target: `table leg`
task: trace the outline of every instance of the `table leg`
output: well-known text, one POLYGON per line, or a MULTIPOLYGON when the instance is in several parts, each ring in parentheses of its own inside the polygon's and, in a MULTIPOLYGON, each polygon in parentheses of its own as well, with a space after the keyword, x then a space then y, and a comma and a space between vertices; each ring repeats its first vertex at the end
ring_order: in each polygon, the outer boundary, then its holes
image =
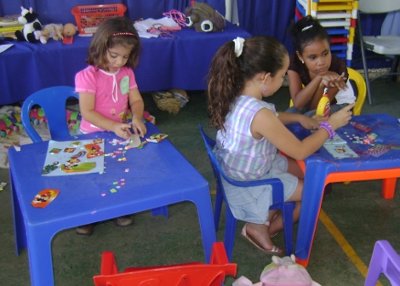
POLYGON ((320 208, 322 203, 324 186, 325 186, 325 179, 327 175, 326 168, 323 163, 318 164, 308 164, 306 168, 300 216, 297 234, 296 250, 295 251, 296 261, 304 266, 307 266, 317 225, 320 208))
POLYGON ((397 178, 387 178, 383 180, 382 185, 382 197, 385 199, 393 199, 394 197, 396 185, 397 178))
POLYGON ((27 238, 28 250, 29 265, 31 282, 31 286, 54 286, 54 276, 52 258, 52 252, 51 247, 52 239, 55 233, 51 232, 49 226, 45 226, 43 227, 36 227, 28 230, 27 238))
POLYGON ((14 227, 14 231, 16 247, 16 255, 20 255, 21 251, 26 248, 26 239, 24 222, 22 218, 22 215, 17 196, 16 197, 15 191, 13 185, 13 180, 11 172, 10 173, 10 191, 11 195, 13 219, 14 227))
POLYGON ((195 205, 197 209, 198 216, 202 238, 203 247, 205 254, 206 263, 210 262, 212 247, 213 243, 216 242, 216 235, 214 222, 213 217, 212 205, 210 196, 208 188, 201 190, 196 190, 195 197, 191 200, 195 205))

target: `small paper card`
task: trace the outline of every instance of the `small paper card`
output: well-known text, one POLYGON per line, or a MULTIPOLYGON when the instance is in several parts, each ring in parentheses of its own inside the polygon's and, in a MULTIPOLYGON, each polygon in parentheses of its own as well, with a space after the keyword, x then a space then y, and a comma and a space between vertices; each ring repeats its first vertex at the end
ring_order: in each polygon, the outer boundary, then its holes
POLYGON ((36 195, 35 196, 31 203, 33 207, 38 208, 43 208, 47 206, 49 204, 58 196, 59 192, 59 190, 55 189, 45 189, 41 191, 36 195))
POLYGON ((335 134, 335 135, 332 139, 328 139, 324 144, 325 145, 333 145, 342 144, 346 144, 346 141, 339 136, 340 135, 335 134))
POLYGON ((329 145, 324 145, 324 147, 333 157, 338 159, 349 158, 353 158, 360 157, 346 144, 327 144, 329 145))
POLYGON ((168 137, 168 135, 167 134, 159 133, 158 134, 154 134, 147 138, 146 139, 147 142, 158 143, 168 137))

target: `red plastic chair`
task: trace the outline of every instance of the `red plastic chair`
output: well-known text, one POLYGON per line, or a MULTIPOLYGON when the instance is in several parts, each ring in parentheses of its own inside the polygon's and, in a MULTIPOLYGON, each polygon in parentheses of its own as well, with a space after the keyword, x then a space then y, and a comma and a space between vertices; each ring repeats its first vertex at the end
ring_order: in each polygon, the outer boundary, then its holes
POLYGON ((223 242, 217 242, 213 244, 211 258, 209 264, 199 262, 195 262, 165 266, 143 267, 131 267, 127 268, 122 272, 118 272, 116 261, 113 252, 107 251, 103 252, 102 257, 100 274, 93 277, 95 286, 174 286, 221 286, 225 279, 225 276, 236 276, 237 266, 235 263, 229 263, 224 246, 223 242))

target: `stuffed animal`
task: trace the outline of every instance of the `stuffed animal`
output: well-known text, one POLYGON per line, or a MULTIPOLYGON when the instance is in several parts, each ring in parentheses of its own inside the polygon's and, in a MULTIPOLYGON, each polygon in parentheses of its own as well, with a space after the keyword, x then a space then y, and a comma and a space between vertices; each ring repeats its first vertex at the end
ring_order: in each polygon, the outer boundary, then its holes
POLYGON ((187 26, 192 27, 198 32, 215 32, 222 31, 225 26, 225 20, 223 16, 209 5, 205 3, 194 2, 192 6, 186 8, 185 13, 187 17, 187 26))
POLYGON ((18 17, 18 21, 19 23, 24 25, 22 31, 19 30, 15 32, 15 35, 18 40, 22 41, 26 41, 34 43, 35 42, 39 42, 40 34, 41 28, 42 30, 42 25, 39 20, 37 14, 30 8, 29 10, 21 6, 21 16, 18 17))
POLYGON ((68 24, 65 24, 62 31, 63 39, 63 43, 66 44, 72 44, 73 40, 73 36, 75 35, 77 31, 77 27, 71 23, 66 23, 68 24))
POLYGON ((39 39, 42 44, 46 44, 49 38, 57 41, 63 39, 63 33, 62 35, 63 29, 63 25, 61 24, 55 24, 51 23, 44 26, 42 30, 40 31, 40 35, 39 39))
POLYGON ((277 256, 272 256, 272 263, 271 263, 265 267, 260 276, 260 282, 253 284, 250 280, 243 276, 233 282, 232 286, 284 286, 288 285, 297 286, 321 286, 318 282, 313 281, 306 269, 302 265, 295 263, 295 256, 291 255, 290 257, 288 256, 281 258, 277 256))

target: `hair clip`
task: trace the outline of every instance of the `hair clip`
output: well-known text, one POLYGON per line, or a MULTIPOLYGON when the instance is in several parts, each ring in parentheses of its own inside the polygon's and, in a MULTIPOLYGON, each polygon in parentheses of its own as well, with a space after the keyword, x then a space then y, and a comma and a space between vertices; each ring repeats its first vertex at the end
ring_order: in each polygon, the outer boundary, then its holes
POLYGON ((234 47, 234 51, 237 58, 240 57, 243 51, 243 50, 245 39, 240 37, 238 37, 233 40, 235 46, 234 47))
POLYGON ((309 25, 304 27, 303 27, 301 31, 302 32, 303 32, 313 27, 313 25, 309 25))
POLYGON ((112 36, 134 36, 134 34, 130 32, 116 32, 118 33, 113 33, 112 36))

